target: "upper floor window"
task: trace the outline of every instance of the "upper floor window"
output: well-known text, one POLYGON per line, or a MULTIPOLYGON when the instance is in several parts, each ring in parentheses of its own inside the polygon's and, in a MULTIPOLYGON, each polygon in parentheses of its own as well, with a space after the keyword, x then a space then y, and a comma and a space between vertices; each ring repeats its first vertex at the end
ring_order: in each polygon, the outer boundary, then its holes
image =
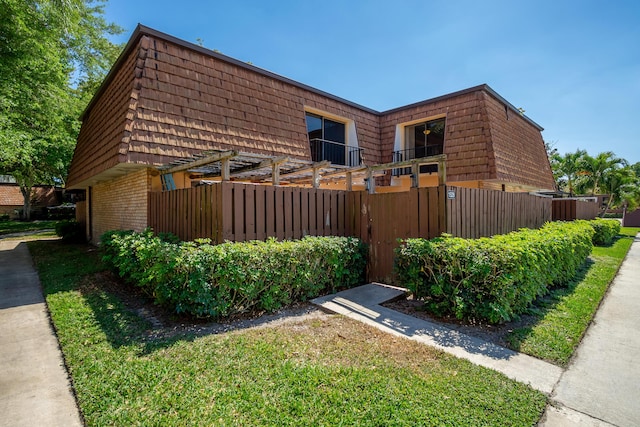
POLYGON ((309 140, 319 139, 341 144, 346 144, 346 128, 345 123, 338 122, 312 113, 306 113, 307 130, 309 136, 309 140))
MULTIPOLYGON (((393 153, 393 161, 399 161, 408 160, 439 155, 444 153, 444 142, 445 118, 437 118, 439 119, 429 120, 404 126, 403 148, 393 153)), ((420 173, 429 173, 437 171, 437 165, 424 165, 420 167, 420 173)), ((408 173, 409 169, 399 169, 394 172, 395 175, 408 173)))
POLYGON ((417 158, 433 156, 443 154, 444 140, 445 118, 438 119, 412 125, 405 127, 405 150, 410 150, 412 155, 410 158, 417 158))
POLYGON ((340 122, 320 115, 307 112, 306 117, 307 130, 311 149, 312 160, 316 162, 326 160, 339 165, 355 166, 360 164, 360 149, 347 146, 347 128, 346 123, 340 122))

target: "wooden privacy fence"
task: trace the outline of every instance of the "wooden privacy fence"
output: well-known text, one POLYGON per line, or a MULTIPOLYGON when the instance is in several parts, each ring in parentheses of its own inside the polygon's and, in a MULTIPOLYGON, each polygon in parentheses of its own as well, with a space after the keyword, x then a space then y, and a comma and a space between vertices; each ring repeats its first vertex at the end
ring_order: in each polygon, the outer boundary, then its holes
POLYGON ((552 198, 531 195, 527 193, 513 193, 481 189, 473 189, 458 187, 447 187, 447 233, 458 237, 469 238, 487 237, 498 234, 505 234, 523 228, 540 228, 544 223, 552 220, 552 198))
POLYGON ((279 239, 296 239, 308 235, 324 236, 329 235, 343 236, 348 234, 346 230, 346 191, 320 190, 292 187, 278 187, 226 182, 217 184, 162 192, 149 192, 148 215, 148 225, 158 232, 170 232, 185 240, 207 237, 218 243, 228 240, 233 241, 264 240, 268 237, 275 237, 279 239))
POLYGON ((599 204, 595 201, 588 201, 576 199, 553 199, 553 206, 552 219, 555 221, 570 221, 578 219, 583 219, 588 220, 593 219, 599 214, 599 204))
POLYGON ((445 232, 461 237, 479 237, 507 233, 523 227, 537 228, 551 219, 551 199, 525 194, 444 186, 420 188, 412 188, 407 192, 371 194, 362 191, 352 192, 306 188, 266 186, 227 182, 212 185, 169 191, 149 193, 148 214, 148 225, 158 232, 170 232, 185 240, 208 237, 217 243, 225 241, 263 240, 269 237, 281 239, 296 239, 308 235, 325 236, 329 235, 358 237, 369 245, 368 280, 392 282, 394 250, 398 245, 398 240, 415 237, 434 238, 445 232))

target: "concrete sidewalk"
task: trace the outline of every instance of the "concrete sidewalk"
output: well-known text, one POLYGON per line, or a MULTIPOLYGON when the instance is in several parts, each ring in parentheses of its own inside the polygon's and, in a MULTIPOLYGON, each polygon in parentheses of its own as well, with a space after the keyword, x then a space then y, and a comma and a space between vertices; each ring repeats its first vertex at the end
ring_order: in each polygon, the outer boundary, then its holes
POLYGON ((640 239, 637 235, 631 248, 568 368, 561 378, 552 395, 552 400, 557 408, 548 408, 546 419, 542 424, 548 427, 563 426, 640 426, 640 364, 638 360, 640 353, 640 239), (558 412, 565 413, 566 417, 558 417, 558 412))
POLYGON ((37 274, 32 264, 31 256, 25 243, 13 240, 0 240, 0 370, 0 426, 81 426, 82 423, 56 337, 52 329, 37 274))
POLYGON ((636 360, 640 352, 640 240, 637 236, 629 252, 566 373, 559 367, 532 357, 495 345, 434 323, 412 317, 381 306, 385 302, 402 295, 407 290, 379 284, 370 284, 312 300, 316 304, 327 310, 364 322, 389 333, 418 341, 474 363, 501 372, 510 378, 524 383, 551 396, 551 403, 539 424, 546 427, 597 426, 640 426, 640 364, 636 360))

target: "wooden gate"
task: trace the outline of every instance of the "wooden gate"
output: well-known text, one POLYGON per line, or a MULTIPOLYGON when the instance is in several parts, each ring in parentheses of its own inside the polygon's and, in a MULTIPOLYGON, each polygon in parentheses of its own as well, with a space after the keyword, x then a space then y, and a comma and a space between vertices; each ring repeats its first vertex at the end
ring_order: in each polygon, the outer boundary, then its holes
POLYGON ((369 264, 367 277, 369 281, 393 282, 393 271, 394 251, 398 246, 398 239, 402 239, 418 237, 431 238, 439 236, 446 228, 445 205, 445 186, 424 188, 413 188, 408 192, 393 193, 369 194, 365 192, 349 192, 347 206, 352 210, 349 215, 352 234, 360 238, 369 245, 369 264))

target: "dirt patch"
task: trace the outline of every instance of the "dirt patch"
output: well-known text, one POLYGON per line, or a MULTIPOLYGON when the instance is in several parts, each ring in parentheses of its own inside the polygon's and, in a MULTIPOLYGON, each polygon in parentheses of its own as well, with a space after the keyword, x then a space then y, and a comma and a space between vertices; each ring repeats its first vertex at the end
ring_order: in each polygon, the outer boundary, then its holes
POLYGON ((254 311, 238 314, 219 320, 197 318, 186 314, 178 314, 166 307, 155 304, 152 298, 139 288, 127 283, 116 275, 109 271, 103 271, 86 277, 80 288, 80 292, 106 292, 114 296, 123 303, 127 310, 148 321, 152 327, 147 331, 148 338, 152 339, 169 337, 181 334, 189 334, 204 335, 228 332, 234 330, 267 325, 275 325, 307 319, 328 317, 328 315, 309 303, 303 302, 295 303, 274 312, 254 311))
POLYGON ((536 322, 536 317, 524 315, 517 320, 502 324, 496 325, 480 322, 473 322, 456 319, 455 317, 442 317, 436 316, 424 310, 422 301, 415 300, 412 296, 392 301, 381 305, 386 307, 420 319, 426 320, 431 322, 468 335, 480 338, 484 340, 500 346, 512 348, 509 344, 507 337, 513 330, 526 327, 531 326, 536 322))

